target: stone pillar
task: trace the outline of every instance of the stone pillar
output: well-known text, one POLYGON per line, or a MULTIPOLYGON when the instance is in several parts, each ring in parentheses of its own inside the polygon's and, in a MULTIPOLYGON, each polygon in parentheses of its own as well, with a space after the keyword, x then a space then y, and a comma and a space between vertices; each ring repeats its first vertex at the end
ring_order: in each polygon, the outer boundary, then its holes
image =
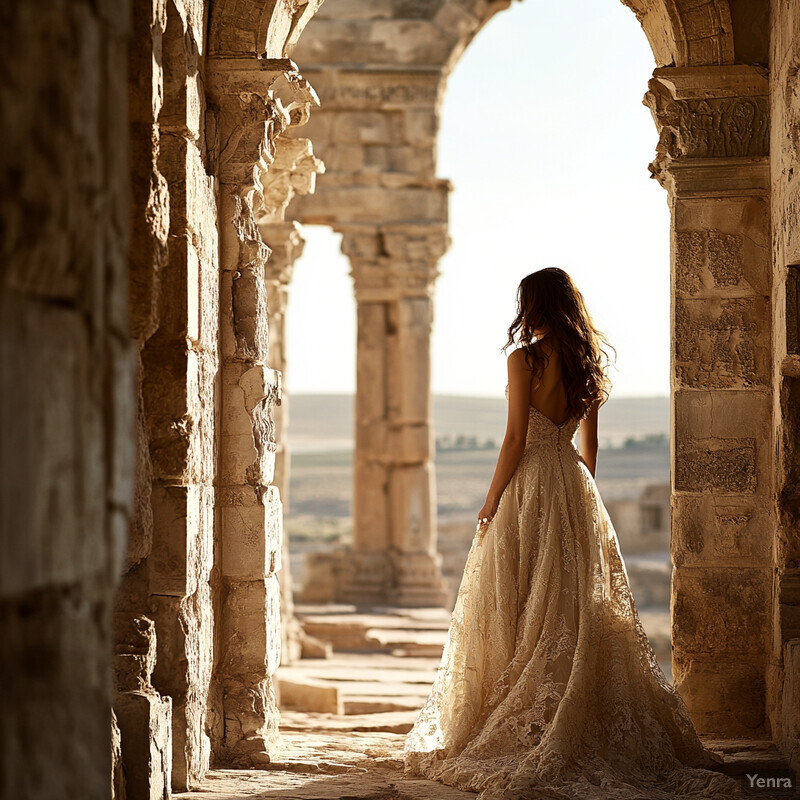
MULTIPOLYGON (((274 410, 275 437, 277 442, 274 483, 282 499, 284 514, 288 508, 289 496, 290 454, 286 433, 289 421, 289 395, 287 391, 287 374, 285 317, 288 302, 289 288, 295 262, 301 256, 305 242, 301 235, 300 225, 296 222, 266 222, 259 226, 262 237, 271 249, 271 255, 266 266, 267 298, 270 327, 270 363, 283 375, 281 400, 274 410)), ((280 575, 282 663, 290 663, 301 657, 302 629, 294 613, 293 584, 290 570, 288 537, 284 534, 282 552, 282 569, 280 575)))
POLYGON ((222 628, 217 684, 222 699, 223 733, 218 751, 223 762, 247 767, 267 762, 278 741, 278 712, 272 677, 281 660, 280 593, 276 572, 281 568, 282 508, 278 487, 274 485, 276 449, 273 409, 281 398, 281 373, 268 365, 268 289, 265 268, 270 252, 259 233, 255 213, 264 207, 270 166, 276 161, 278 138, 296 120, 308 118, 304 109, 317 99, 289 59, 223 58, 209 59, 209 88, 215 99, 213 165, 219 180, 220 210, 220 268, 221 392, 218 493, 222 628), (288 95, 288 106, 277 96, 281 91, 288 95))
POLYGON ((764 70, 745 66, 656 69, 646 99, 660 132, 658 155, 650 170, 668 190, 672 219, 672 366, 671 370, 672 462, 672 557, 674 564, 672 593, 673 669, 676 683, 700 732, 727 737, 759 737, 768 732, 765 710, 765 679, 771 627, 772 551, 771 411, 771 281, 767 79, 764 70))
POLYGON ((417 224, 343 229, 343 250, 350 259, 357 303, 358 316, 353 525, 353 571, 341 599, 356 603, 386 603, 403 606, 435 606, 447 603, 447 587, 441 573, 441 558, 437 551, 436 498, 433 458, 432 405, 430 386, 430 337, 433 319, 433 288, 439 260, 449 243, 446 227, 440 224, 417 224))

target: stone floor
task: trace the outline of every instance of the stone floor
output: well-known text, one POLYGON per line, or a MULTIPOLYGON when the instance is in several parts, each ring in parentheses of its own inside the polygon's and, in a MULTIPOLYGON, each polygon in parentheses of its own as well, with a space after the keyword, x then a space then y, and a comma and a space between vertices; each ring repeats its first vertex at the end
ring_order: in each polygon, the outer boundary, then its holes
MULTIPOLYGON (((240 800, 290 800, 453 800, 477 797, 434 782, 402 775, 402 745, 435 676, 450 616, 440 609, 372 609, 367 613, 357 613, 350 607, 305 607, 299 607, 306 631, 335 645, 331 658, 304 659, 292 665, 281 666, 275 676, 281 703, 281 752, 274 753, 268 766, 252 770, 219 769, 211 771, 198 791, 172 795, 179 800, 240 800)), ((770 741, 707 741, 708 746, 724 755, 726 772, 740 778, 745 792, 763 800, 799 796, 762 789, 747 792, 746 773, 765 776, 788 775, 787 767, 770 741)))

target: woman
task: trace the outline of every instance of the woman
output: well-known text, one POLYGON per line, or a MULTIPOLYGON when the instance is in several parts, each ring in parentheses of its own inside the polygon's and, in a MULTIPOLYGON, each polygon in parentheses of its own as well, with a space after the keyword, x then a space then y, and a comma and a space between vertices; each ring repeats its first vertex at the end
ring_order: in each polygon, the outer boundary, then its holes
POLYGON ((527 275, 518 286, 518 313, 508 332, 507 348, 519 337, 519 347, 508 356, 508 421, 505 439, 464 571, 441 664, 429 696, 405 742, 406 771, 491 798, 632 799, 742 797, 736 781, 706 768, 721 764, 722 758, 704 748, 692 724, 687 708, 658 665, 635 609, 616 535, 595 484, 598 409, 608 395, 606 341, 593 325, 580 294, 565 271, 551 267, 527 275), (580 427, 581 455, 572 442, 580 427))

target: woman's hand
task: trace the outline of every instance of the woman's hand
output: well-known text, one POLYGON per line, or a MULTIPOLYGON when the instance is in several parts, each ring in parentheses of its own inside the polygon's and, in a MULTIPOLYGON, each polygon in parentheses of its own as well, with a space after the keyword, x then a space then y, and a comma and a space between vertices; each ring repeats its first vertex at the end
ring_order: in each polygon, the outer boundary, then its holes
POLYGON ((478 515, 477 532, 483 535, 492 519, 495 515, 500 501, 488 497, 478 515))

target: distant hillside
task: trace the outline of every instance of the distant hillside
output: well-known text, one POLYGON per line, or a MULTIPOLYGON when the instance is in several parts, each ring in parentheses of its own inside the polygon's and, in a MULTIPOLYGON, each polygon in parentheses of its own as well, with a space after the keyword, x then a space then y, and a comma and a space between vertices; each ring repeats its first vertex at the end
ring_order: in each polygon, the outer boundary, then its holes
MULTIPOLYGON (((295 452, 306 452, 351 449, 353 441, 354 396, 342 394, 293 394, 290 399, 288 439, 295 452)), ((494 439, 499 447, 505 430, 507 405, 505 398, 490 398, 438 395, 433 398, 435 436, 476 436, 479 440, 494 439)), ((628 438, 641 439, 647 436, 669 435, 669 397, 617 398, 612 397, 601 410, 599 429, 601 447, 614 447, 622 445, 628 438)))

